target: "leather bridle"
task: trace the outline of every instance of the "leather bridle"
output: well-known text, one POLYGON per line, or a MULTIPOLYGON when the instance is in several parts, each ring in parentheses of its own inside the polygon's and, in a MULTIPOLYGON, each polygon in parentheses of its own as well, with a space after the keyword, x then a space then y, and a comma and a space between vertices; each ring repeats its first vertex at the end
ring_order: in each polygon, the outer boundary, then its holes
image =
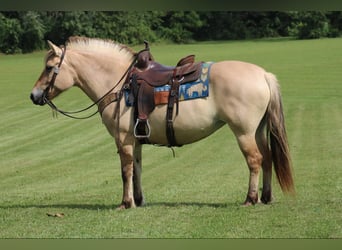
MULTIPOLYGON (((53 88, 58 74, 62 65, 66 52, 66 48, 65 46, 61 48, 62 52, 61 59, 58 65, 54 67, 54 72, 52 77, 47 88, 44 90, 43 97, 44 101, 55 111, 61 114, 70 118, 77 119, 87 119, 93 116, 99 112, 98 108, 94 113, 93 113, 87 116, 81 117, 74 116, 74 114, 78 114, 88 110, 94 106, 98 104, 104 100, 120 83, 129 73, 135 64, 137 58, 140 53, 146 50, 147 49, 144 49, 135 54, 131 64, 129 66, 118 82, 108 91, 101 97, 86 108, 75 111, 64 111, 60 109, 50 100, 49 101, 48 95, 49 91, 53 88)), ((116 97, 111 101, 113 102, 120 101, 123 94, 123 88, 121 88, 119 92, 116 93, 116 97)))
POLYGON ((66 51, 66 47, 61 48, 62 50, 61 58, 60 61, 57 66, 54 66, 53 69, 54 72, 47 88, 46 90, 45 88, 45 94, 44 92, 45 96, 43 97, 47 96, 48 92, 53 88, 56 80, 56 78, 59 73, 59 71, 64 59, 66 51))

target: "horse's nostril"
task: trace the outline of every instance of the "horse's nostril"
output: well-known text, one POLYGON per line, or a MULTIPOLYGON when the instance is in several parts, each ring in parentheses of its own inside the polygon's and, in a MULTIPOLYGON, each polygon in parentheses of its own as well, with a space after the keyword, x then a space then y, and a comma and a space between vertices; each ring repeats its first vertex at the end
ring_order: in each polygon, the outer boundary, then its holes
POLYGON ((39 105, 44 105, 45 103, 44 96, 44 92, 42 90, 38 89, 35 89, 31 92, 30 97, 30 98, 34 104, 39 105))
POLYGON ((42 98, 38 97, 32 93, 30 95, 30 99, 32 100, 33 104, 38 105, 43 105, 45 104, 42 98))

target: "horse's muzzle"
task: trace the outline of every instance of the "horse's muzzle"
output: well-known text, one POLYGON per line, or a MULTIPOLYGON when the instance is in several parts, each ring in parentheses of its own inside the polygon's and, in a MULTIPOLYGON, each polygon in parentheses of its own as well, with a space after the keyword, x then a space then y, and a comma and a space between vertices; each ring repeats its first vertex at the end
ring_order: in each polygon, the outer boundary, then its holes
POLYGON ((45 94, 43 90, 39 89, 34 89, 31 93, 30 98, 34 104, 43 106, 44 105, 46 104, 45 94))

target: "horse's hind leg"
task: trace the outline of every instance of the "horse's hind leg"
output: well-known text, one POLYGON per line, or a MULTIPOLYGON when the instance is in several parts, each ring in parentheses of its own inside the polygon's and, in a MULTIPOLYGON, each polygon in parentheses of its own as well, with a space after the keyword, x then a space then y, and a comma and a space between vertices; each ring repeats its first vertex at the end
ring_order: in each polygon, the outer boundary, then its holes
POLYGON ((271 202, 272 198, 271 181, 272 177, 272 159, 270 150, 268 144, 266 134, 264 130, 265 123, 261 122, 260 126, 257 131, 256 135, 256 139, 258 147, 263 157, 262 163, 263 177, 263 183, 261 201, 266 204, 270 202, 271 202))
POLYGON ((263 159, 262 154, 260 151, 255 138, 255 134, 250 134, 248 135, 243 135, 237 136, 238 143, 248 165, 250 174, 249 177, 249 186, 247 195, 246 199, 244 203, 245 206, 257 204, 259 200, 258 195, 258 191, 259 177, 262 163, 263 159))

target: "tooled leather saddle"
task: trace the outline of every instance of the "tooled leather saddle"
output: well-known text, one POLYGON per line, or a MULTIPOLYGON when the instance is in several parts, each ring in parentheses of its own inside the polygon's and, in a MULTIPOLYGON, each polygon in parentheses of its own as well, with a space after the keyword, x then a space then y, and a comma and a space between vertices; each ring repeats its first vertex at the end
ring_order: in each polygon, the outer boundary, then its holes
POLYGON ((195 63, 195 55, 190 55, 180 60, 175 67, 165 66, 155 61, 149 50, 149 46, 147 42, 145 42, 145 50, 141 51, 137 56, 136 63, 129 73, 125 83, 125 88, 130 90, 133 97, 135 126, 134 127, 134 135, 142 143, 149 143, 148 139, 150 135, 151 131, 148 119, 150 113, 155 109, 156 103, 155 104, 154 88, 166 85, 170 85, 170 91, 168 97, 166 116, 166 134, 168 141, 168 146, 179 146, 176 141, 173 126, 173 114, 175 104, 177 106, 176 115, 178 115, 179 89, 180 84, 196 81, 200 77, 202 62, 195 63))

